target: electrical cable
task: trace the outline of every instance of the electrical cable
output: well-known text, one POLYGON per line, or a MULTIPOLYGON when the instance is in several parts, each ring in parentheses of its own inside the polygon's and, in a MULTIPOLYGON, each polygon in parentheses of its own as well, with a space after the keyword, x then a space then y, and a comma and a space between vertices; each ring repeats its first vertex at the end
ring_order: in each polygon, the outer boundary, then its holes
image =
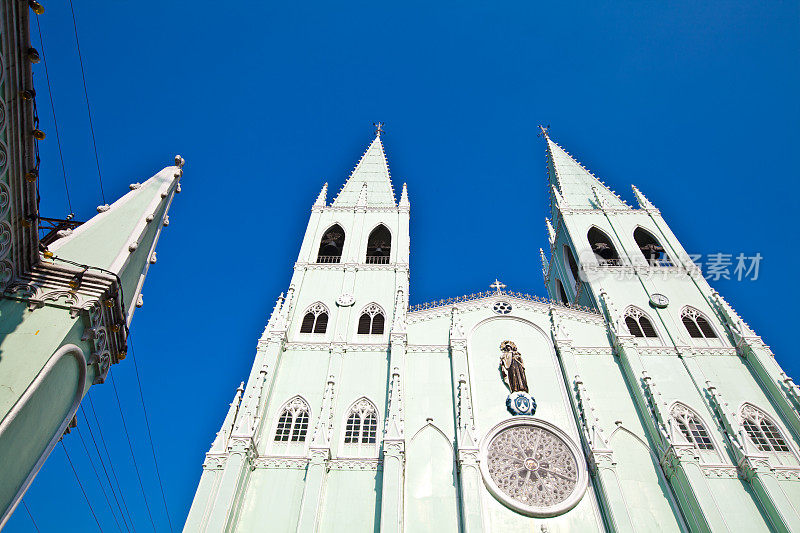
POLYGON ((25 501, 23 500, 22 499, 22 504, 32 523, 37 532, 39 532, 40 531, 25 501))
POLYGON ((67 202, 68 202, 69 214, 74 214, 72 208, 64 161, 60 136, 54 105, 53 95, 50 81, 42 35, 39 23, 39 16, 36 14, 36 23, 40 41, 41 52, 45 73, 48 89, 49 98, 54 122, 54 127, 56 135, 57 145, 61 163, 67 202))
POLYGON ((155 451, 150 426, 144 400, 140 378, 133 345, 132 337, 129 332, 128 339, 131 349, 131 354, 134 366, 141 402, 149 440, 153 457, 158 481, 170 530, 173 531, 173 529, 162 482, 155 451))
POLYGON ((86 493, 80 480, 77 472, 71 460, 66 447, 63 442, 63 440, 60 440, 63 449, 80 488, 86 501, 90 511, 98 527, 102 533, 103 530, 97 517, 93 509, 90 501, 86 493))
MULTIPOLYGON (((97 452, 100 462, 113 495, 115 501, 121 515, 123 523, 128 531, 130 531, 122 507, 119 502, 115 489, 107 470, 102 455, 95 439, 93 430, 92 430, 90 421, 83 408, 82 403, 79 408, 88 428, 94 447, 97 452)), ((120 487, 120 497, 123 498, 122 493, 120 487)))
POLYGON ((77 426, 75 429, 78 435, 94 473, 101 488, 101 490, 111 512, 113 518, 119 530, 122 531, 120 525, 110 501, 108 497, 104 486, 101 481, 101 479, 95 465, 81 432, 77 426))
POLYGON ((130 437, 127 429, 121 404, 113 375, 114 374, 109 374, 122 421, 123 427, 130 451, 133 463, 137 476, 148 515, 154 531, 156 531, 154 522, 147 499, 146 492, 144 488, 140 473, 135 457, 130 437))
POLYGON ((72 0, 69 0, 73 22, 75 38, 77 48, 81 71, 86 104, 95 157, 98 173, 101 196, 104 205, 106 203, 101 172, 94 130, 85 75, 85 71, 82 59, 78 36, 78 32, 74 9, 72 0))
POLYGON ((127 514, 130 525, 134 532, 135 533, 135 526, 123 494, 121 485, 116 474, 111 457, 102 432, 102 427, 100 424, 95 411, 91 395, 87 393, 86 397, 89 399, 89 403, 95 423, 97 427, 101 442, 105 451, 109 466, 113 477, 122 500, 122 504, 127 514))

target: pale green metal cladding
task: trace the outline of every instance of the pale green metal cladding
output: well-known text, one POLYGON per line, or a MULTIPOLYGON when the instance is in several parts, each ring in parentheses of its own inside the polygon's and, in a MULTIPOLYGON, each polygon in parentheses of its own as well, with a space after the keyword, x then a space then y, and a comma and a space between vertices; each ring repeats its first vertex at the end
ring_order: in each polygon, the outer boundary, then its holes
POLYGON ((408 311, 409 204, 406 186, 396 206, 381 139, 375 138, 332 205, 326 202, 327 185, 315 202, 287 294, 279 300, 260 340, 248 384, 237 392, 222 427, 206 457, 200 483, 185 526, 185 531, 579 531, 786 530, 794 527, 792 501, 800 484, 796 462, 797 388, 781 374, 770 352, 706 284, 654 207, 637 192, 643 207, 634 210, 547 138, 553 201, 550 262, 543 258, 548 291, 556 297, 555 279, 563 282, 569 305, 502 291, 444 301, 408 311), (487 433, 511 417, 504 404, 508 392, 498 373, 499 343, 514 340, 525 362, 529 385, 538 405, 536 419, 555 425, 583 447, 592 482, 575 507, 541 519, 520 514, 494 496, 481 472, 487 433), (747 401, 765 410, 779 425, 793 449, 775 465, 742 434, 739 404, 747 401), (383 431, 375 446, 354 447, 343 442, 350 407, 373 405, 383 431), (717 345, 698 346, 687 336, 679 314, 685 304, 703 311, 722 337, 729 327, 740 337, 719 339, 717 345), (274 441, 280 415, 289 406, 306 406, 310 422, 306 442, 284 443, 274 441), (630 234, 640 224, 667 246, 673 267, 636 263, 640 251, 630 234), (696 449, 680 432, 672 414, 677 405, 699 415, 713 440, 713 449, 696 449), (594 224, 612 237, 622 260, 613 266, 598 265, 585 236, 594 224), (388 264, 369 264, 365 259, 368 234, 380 223, 392 233, 392 251, 388 264), (341 263, 317 263, 321 237, 335 223, 344 228, 345 240, 341 263), (356 328, 361 311, 374 302, 384 310, 387 328, 382 335, 358 335, 356 328), (622 315, 633 305, 652 319, 659 337, 642 339, 629 334, 622 315), (320 303, 330 316, 326 333, 300 333, 303 316, 320 303), (661 312, 649 307, 649 293, 665 293, 672 302, 661 312), (564 255, 567 248, 577 257, 580 275, 575 279, 564 255), (624 270, 631 279, 609 279, 616 270, 624 270), (512 308, 507 315, 494 310, 500 301, 512 308))
POLYGON ((142 304, 141 288, 150 264, 155 262, 155 247, 163 227, 169 223, 167 213, 174 194, 179 190, 180 166, 170 166, 142 184, 132 184, 132 191, 110 206, 100 206, 101 213, 49 246, 53 256, 43 259, 28 272, 17 275, 5 289, 0 304, 0 467, 4 480, 0 487, 0 508, 4 511, 1 524, 6 521, 74 416, 81 400, 92 384, 102 382, 111 366, 125 357, 127 329, 135 309, 142 304))

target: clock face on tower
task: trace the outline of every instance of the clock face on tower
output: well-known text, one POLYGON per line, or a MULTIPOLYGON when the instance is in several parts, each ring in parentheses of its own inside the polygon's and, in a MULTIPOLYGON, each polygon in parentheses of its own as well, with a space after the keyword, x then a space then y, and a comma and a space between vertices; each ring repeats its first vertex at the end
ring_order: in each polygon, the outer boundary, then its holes
POLYGON ((510 508, 531 516, 553 516, 564 512, 574 507, 583 495, 587 482, 585 462, 582 454, 572 440, 555 426, 527 417, 517 417, 494 428, 485 441, 482 468, 485 482, 494 495, 510 508))

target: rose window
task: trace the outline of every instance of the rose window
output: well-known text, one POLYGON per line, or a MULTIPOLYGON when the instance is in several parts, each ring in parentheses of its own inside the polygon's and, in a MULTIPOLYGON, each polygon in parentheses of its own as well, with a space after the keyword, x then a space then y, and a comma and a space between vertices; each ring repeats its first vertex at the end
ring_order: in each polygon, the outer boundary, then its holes
POLYGON ((504 500, 508 499, 513 506, 520 506, 525 513, 543 516, 556 514, 573 506, 579 499, 582 492, 577 489, 586 481, 583 472, 583 461, 578 459, 576 447, 554 432, 537 424, 515 424, 500 430, 491 438, 486 449, 486 472, 504 500))
POLYGON ((512 305, 508 302, 504 301, 500 301, 494 304, 493 309, 496 313, 505 315, 510 313, 512 309, 512 305))

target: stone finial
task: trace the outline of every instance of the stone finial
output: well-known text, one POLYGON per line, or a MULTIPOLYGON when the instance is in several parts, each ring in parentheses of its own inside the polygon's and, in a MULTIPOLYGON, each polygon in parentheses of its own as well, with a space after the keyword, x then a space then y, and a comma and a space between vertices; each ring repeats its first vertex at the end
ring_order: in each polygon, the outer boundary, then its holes
POLYGON ((549 218, 547 216, 545 219, 548 233, 549 241, 551 245, 555 243, 556 237, 555 231, 549 218))
POLYGON ((180 168, 181 168, 185 165, 185 160, 179 155, 175 155, 174 159, 175 165, 176 166, 180 168))
POLYGON ((540 257, 542 265, 542 270, 544 278, 547 279, 548 274, 549 270, 549 261, 548 261, 542 248, 540 248, 540 257))
POLYGON ((635 185, 632 185, 632 189, 635 197, 639 205, 640 209, 647 211, 658 212, 658 210, 640 191, 635 185))

